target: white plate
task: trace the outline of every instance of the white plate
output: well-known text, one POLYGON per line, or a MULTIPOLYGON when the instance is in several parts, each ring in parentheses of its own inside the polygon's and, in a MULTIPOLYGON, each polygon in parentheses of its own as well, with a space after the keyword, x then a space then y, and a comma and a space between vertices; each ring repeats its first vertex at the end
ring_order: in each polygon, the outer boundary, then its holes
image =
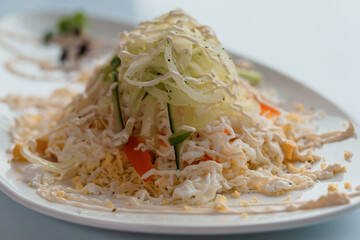
MULTIPOLYGON (((56 218, 80 224, 117 230, 140 232, 184 234, 209 234, 244 233, 286 229, 308 225, 320 222, 355 208, 360 204, 360 199, 352 199, 350 204, 342 206, 305 211, 290 212, 279 214, 250 216, 245 219, 240 216, 216 215, 205 216, 199 215, 130 214, 126 213, 112 213, 81 209, 74 207, 49 202, 39 197, 32 188, 28 187, 26 183, 21 180, 21 175, 6 161, 10 158, 5 152, 11 142, 7 134, 8 127, 12 119, 12 115, 7 106, 0 103, 0 186, 2 191, 19 203, 34 210, 56 218)), ((322 122, 323 130, 341 129, 343 120, 352 118, 335 105, 310 89, 290 78, 285 76, 258 63, 254 63, 258 70, 262 72, 266 81, 266 85, 276 88, 281 98, 286 99, 285 108, 290 109, 293 102, 302 102, 308 107, 325 110, 328 115, 322 122)), ((301 200, 314 199, 325 193, 329 182, 335 182, 339 184, 341 190, 344 190, 343 183, 350 182, 356 185, 360 183, 360 162, 356 161, 349 163, 342 158, 345 149, 353 152, 356 159, 360 152, 358 148, 360 141, 356 139, 350 139, 339 143, 328 145, 317 151, 320 155, 325 155, 328 162, 338 161, 347 166, 348 172, 344 174, 339 174, 330 180, 320 182, 314 187, 305 191, 294 193, 301 200)), ((3 65, 12 55, 0 47, 0 96, 10 93, 20 92, 25 94, 42 95, 49 93, 52 89, 69 84, 66 82, 36 82, 19 78, 6 71, 3 65)), ((38 36, 51 27, 62 14, 54 12, 29 12, 12 16, 0 21, 0 28, 14 30, 24 33, 38 36)), ((90 23, 93 28, 93 34, 97 36, 104 36, 115 37, 118 32, 128 29, 129 25, 91 17, 90 23)), ((262 202, 280 200, 284 197, 266 197, 258 195, 262 202)))

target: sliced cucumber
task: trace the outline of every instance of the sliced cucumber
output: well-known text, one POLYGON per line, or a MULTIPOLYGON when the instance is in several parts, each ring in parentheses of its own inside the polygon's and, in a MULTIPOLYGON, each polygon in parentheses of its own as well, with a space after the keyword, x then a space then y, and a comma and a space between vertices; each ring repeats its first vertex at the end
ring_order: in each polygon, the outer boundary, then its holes
POLYGON ((171 132, 174 133, 177 131, 180 126, 179 121, 180 123, 180 118, 177 113, 178 107, 168 103, 167 105, 168 113, 170 124, 171 132))
POLYGON ((146 139, 150 139, 154 136, 155 132, 154 124, 155 120, 155 113, 157 105, 157 99, 151 96, 149 96, 143 100, 145 106, 144 107, 144 112, 142 121, 141 132, 141 136, 145 138, 146 139))
POLYGON ((238 73, 240 76, 245 78, 250 84, 254 86, 258 85, 261 81, 262 77, 260 73, 256 71, 252 70, 242 69, 238 69, 238 73))
POLYGON ((180 159, 180 144, 184 142, 193 132, 194 131, 182 130, 184 129, 179 129, 181 125, 181 118, 179 114, 179 107, 173 105, 168 103, 167 106, 170 125, 171 130, 172 134, 168 139, 169 143, 174 147, 175 158, 176 164, 178 171, 180 168, 180 163, 179 165, 180 159))
POLYGON ((146 91, 144 88, 140 88, 134 87, 130 94, 130 105, 131 103, 130 115, 131 117, 136 118, 136 114, 137 115, 140 108, 142 102, 146 97, 147 92, 146 91))
MULTIPOLYGON (((170 127, 172 134, 174 134, 176 130, 175 128, 176 122, 175 124, 176 119, 175 112, 175 107, 168 103, 167 102, 168 118, 169 116, 170 127)), ((175 159, 177 170, 181 169, 180 168, 179 161, 180 163, 179 148, 178 146, 172 146, 174 147, 175 159)))
POLYGON ((102 72, 103 76, 103 81, 106 81, 108 77, 109 74, 113 74, 111 73, 118 68, 121 64, 121 62, 120 58, 116 55, 115 55, 110 62, 110 64, 105 66, 104 69, 103 67, 99 73, 100 75, 102 72))
MULTIPOLYGON (((112 97, 114 106, 114 119, 115 133, 117 133, 124 129, 124 125, 122 117, 122 113, 121 111, 119 95, 118 86, 117 86, 113 89, 112 93, 112 97)), ((117 82, 117 71, 115 70, 111 72, 113 79, 114 82, 117 82)))
POLYGON ((115 69, 121 65, 121 61, 119 57, 116 55, 115 55, 111 61, 110 64, 113 70, 114 69, 115 69))
POLYGON ((150 94, 146 91, 144 95, 141 100, 143 100, 141 101, 145 100, 145 98, 150 94))
POLYGON ((175 159, 177 170, 180 170, 180 146, 178 145, 174 146, 172 147, 174 147, 175 159))

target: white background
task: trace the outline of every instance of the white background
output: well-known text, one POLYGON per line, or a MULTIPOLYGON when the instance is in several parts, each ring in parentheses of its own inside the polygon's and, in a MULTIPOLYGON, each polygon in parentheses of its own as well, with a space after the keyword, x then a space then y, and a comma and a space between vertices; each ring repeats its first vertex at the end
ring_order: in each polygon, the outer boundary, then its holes
MULTIPOLYGON (((296 1, 277 0, 227 1, 180 0, 176 1, 156 0, 116 1, 104 0, 100 1, 90 0, 73 1, 69 0, 56 1, 34 0, 30 1, 20 0, 5 1, 0 0, 0 17, 21 11, 40 9, 59 9, 71 11, 81 9, 91 14, 134 23, 155 17, 172 9, 180 7, 196 18, 203 24, 213 27, 225 48, 241 54, 265 64, 293 77, 316 90, 342 107, 354 117, 360 120, 360 108, 357 104, 360 99, 359 62, 360 54, 360 1, 312 1, 308 0, 296 1)), ((19 205, 0 192, 0 239, 126 239, 168 239, 168 236, 138 234, 101 230, 67 223, 38 214, 19 205)), ((228 239, 360 239, 360 209, 325 223, 295 230, 249 235, 233 236, 228 239)), ((219 239, 219 237, 200 237, 204 239, 219 239)), ((188 237, 171 237, 175 239, 191 239, 188 237)), ((354 162, 359 157, 355 155, 354 162)))

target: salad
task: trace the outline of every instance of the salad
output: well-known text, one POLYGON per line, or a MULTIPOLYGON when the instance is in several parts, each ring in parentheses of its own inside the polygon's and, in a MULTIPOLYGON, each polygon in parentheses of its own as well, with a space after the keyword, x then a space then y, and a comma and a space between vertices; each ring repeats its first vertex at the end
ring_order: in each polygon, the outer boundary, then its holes
POLYGON ((325 144, 344 140, 355 136, 355 128, 350 120, 344 130, 317 134, 316 127, 317 114, 306 114, 300 105, 298 112, 288 112, 262 91, 253 86, 259 83, 261 75, 244 62, 236 63, 221 45, 212 29, 199 23, 181 10, 174 10, 151 21, 143 22, 129 32, 123 32, 116 50, 106 64, 96 69, 87 83, 85 91, 75 96, 69 92, 59 91, 49 98, 49 106, 38 113, 20 117, 12 129, 15 145, 12 151, 14 160, 30 162, 23 171, 30 186, 34 187, 39 195, 47 200, 86 207, 90 205, 116 210, 115 200, 120 200, 122 206, 127 205, 215 206, 216 210, 226 210, 226 198, 236 198, 245 193, 259 193, 267 195, 280 195, 288 192, 310 188, 319 180, 328 179, 347 169, 340 163, 329 164, 318 170, 312 170, 313 164, 321 160, 321 156, 316 155, 313 150, 325 144))

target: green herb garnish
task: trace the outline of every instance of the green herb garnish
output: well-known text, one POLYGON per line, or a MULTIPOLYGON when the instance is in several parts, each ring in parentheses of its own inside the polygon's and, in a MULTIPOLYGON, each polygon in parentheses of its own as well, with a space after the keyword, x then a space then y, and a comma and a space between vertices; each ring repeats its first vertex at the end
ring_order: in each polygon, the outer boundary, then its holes
POLYGON ((79 34, 85 30, 87 23, 86 17, 85 17, 84 13, 80 12, 78 12, 73 15, 65 17, 59 20, 58 24, 57 25, 57 29, 60 34, 79 34))
POLYGON ((44 34, 43 38, 43 42, 46 44, 48 44, 52 38, 54 34, 53 32, 48 32, 44 34))
POLYGON ((180 144, 184 142, 193 132, 193 131, 184 130, 180 130, 170 136, 168 139, 170 145, 175 146, 180 144))

